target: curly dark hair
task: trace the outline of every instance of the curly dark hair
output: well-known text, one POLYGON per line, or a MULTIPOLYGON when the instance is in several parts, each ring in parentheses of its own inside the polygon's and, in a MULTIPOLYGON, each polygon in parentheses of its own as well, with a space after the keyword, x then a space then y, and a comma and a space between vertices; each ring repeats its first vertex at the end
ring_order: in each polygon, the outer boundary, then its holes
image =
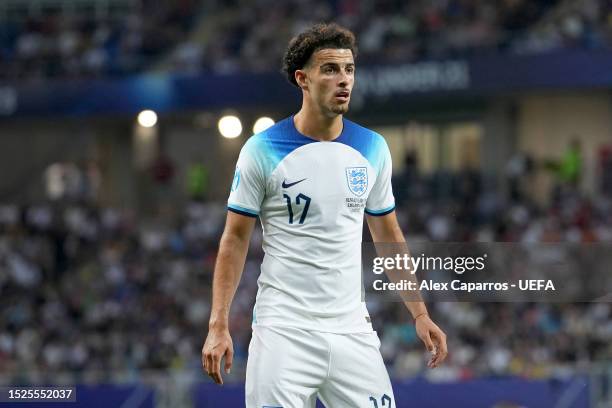
POLYGON ((291 39, 283 58, 283 67, 282 71, 286 74, 287 78, 293 85, 298 86, 295 77, 295 71, 301 69, 306 65, 313 53, 323 48, 346 49, 350 49, 355 59, 357 51, 355 36, 351 31, 334 23, 328 24, 317 24, 291 39))

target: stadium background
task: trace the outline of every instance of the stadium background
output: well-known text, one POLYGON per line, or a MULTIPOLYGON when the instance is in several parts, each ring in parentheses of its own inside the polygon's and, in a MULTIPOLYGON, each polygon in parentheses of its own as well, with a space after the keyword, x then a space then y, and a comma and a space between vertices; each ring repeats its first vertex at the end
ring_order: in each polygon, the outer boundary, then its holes
MULTIPOLYGON (((200 352, 207 328, 212 271, 235 161, 258 116, 281 119, 299 109, 300 95, 279 73, 280 57, 289 38, 314 21, 336 21, 356 31, 360 49, 355 92, 348 117, 383 133, 392 151, 397 214, 409 239, 461 242, 612 242, 612 2, 604 0, 509 0, 490 2, 471 0, 398 1, 350 0, 269 1, 31 0, 0 1, 0 384, 79 384, 77 406, 166 407, 193 406, 242 406, 244 370, 261 248, 261 229, 254 233, 243 277, 231 311, 231 328, 236 356, 233 370, 224 387, 215 387, 201 371, 200 352), (229 114, 241 118, 243 130, 237 138, 223 138, 218 131, 218 119, 229 114), (158 120, 152 127, 152 114, 136 117, 142 110, 154 110, 158 120)), ((427 371, 422 347, 407 312, 396 304, 369 304, 400 407, 612 407, 612 313, 609 303, 444 303, 430 304, 430 311, 448 335, 450 355, 443 367, 427 371)))

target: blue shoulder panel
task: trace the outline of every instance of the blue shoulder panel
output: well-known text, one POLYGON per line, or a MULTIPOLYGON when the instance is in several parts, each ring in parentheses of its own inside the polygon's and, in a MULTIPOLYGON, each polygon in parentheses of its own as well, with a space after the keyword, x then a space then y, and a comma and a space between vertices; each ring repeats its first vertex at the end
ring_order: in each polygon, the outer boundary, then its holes
POLYGON ((302 146, 317 141, 300 134, 295 128, 292 116, 278 122, 269 128, 251 137, 245 146, 252 155, 262 162, 266 175, 269 175, 287 155, 296 149, 302 146))
POLYGON ((344 126, 342 134, 334 141, 345 144, 353 148, 361 153, 375 169, 379 171, 382 167, 385 155, 385 149, 386 143, 383 137, 377 133, 371 130, 361 126, 347 119, 343 119, 344 126))
MULTIPOLYGON (((250 155, 256 159, 263 168, 265 174, 269 175, 286 156, 298 148, 307 144, 319 142, 318 141, 303 135, 297 131, 293 122, 293 115, 277 123, 264 131, 252 136, 247 142, 245 147, 250 155)), ((360 152, 374 168, 380 171, 384 162, 386 142, 382 136, 375 132, 343 118, 343 129, 341 135, 332 142, 345 144, 360 152)))

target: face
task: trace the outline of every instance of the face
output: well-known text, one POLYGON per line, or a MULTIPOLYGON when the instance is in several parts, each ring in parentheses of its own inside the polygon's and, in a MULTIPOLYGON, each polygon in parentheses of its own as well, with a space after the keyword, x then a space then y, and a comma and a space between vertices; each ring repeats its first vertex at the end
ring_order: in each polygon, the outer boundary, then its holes
POLYGON ((316 106, 324 113, 331 117, 337 115, 346 113, 348 110, 351 92, 354 84, 355 63, 350 49, 322 49, 314 52, 305 68, 298 71, 297 79, 302 88, 308 91, 307 95, 316 106))

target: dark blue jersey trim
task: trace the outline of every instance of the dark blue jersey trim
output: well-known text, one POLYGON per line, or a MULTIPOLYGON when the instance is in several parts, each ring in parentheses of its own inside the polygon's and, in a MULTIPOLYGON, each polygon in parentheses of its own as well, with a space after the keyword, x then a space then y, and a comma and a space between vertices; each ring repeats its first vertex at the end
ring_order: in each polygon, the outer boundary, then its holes
POLYGON ((253 218, 257 218, 258 216, 259 215, 251 213, 244 211, 238 210, 238 209, 227 206, 227 210, 241 215, 246 216, 253 218))
POLYGON ((394 206, 389 209, 383 210, 380 212, 374 212, 367 209, 365 209, 365 213, 372 216, 383 216, 388 214, 394 211, 395 210, 395 206, 394 206))

